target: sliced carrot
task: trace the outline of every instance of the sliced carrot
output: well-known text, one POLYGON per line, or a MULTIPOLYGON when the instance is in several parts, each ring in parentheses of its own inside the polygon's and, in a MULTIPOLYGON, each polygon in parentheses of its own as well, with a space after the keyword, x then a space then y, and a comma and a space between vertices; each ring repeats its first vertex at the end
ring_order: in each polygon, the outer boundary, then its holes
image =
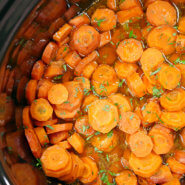
POLYGON ((162 165, 159 169, 159 171, 154 175, 149 178, 152 183, 158 184, 165 183, 171 181, 172 177, 173 177, 169 167, 165 165, 162 165))
POLYGON ((176 30, 174 28, 167 25, 163 25, 163 26, 156 27, 152 29, 149 33, 147 37, 147 43, 149 47, 153 47, 158 49, 162 51, 166 55, 172 54, 175 50, 176 32, 176 30))
POLYGON ((107 7, 113 10, 116 10, 117 8, 117 4, 116 0, 107 0, 107 7))
POLYGON ((85 97, 83 101, 82 108, 84 111, 85 112, 87 112, 89 107, 91 103, 99 99, 98 98, 98 97, 93 94, 89 94, 89 95, 85 97))
POLYGON ((37 80, 31 80, 27 83, 26 90, 26 98, 29 104, 31 104, 34 100, 36 97, 37 84, 37 80))
POLYGON ((176 67, 180 70, 181 74, 181 84, 184 88, 185 86, 185 65, 183 64, 177 64, 176 67))
POLYGON ((39 98, 43 98, 47 99, 48 95, 48 92, 51 87, 52 87, 53 83, 50 81, 46 79, 41 79, 38 84, 38 92, 37 97, 39 98))
POLYGON ((178 26, 178 30, 182 33, 185 33, 185 26, 184 28, 185 22, 185 16, 183 16, 179 18, 178 26))
POLYGON ((128 170, 123 170, 125 171, 120 172, 118 176, 116 176, 115 180, 117 185, 128 184, 137 185, 137 179, 135 175, 133 174, 134 173, 128 170))
POLYGON ((42 127, 37 127, 35 128, 34 129, 34 130, 36 134, 41 145, 42 146, 46 146, 49 142, 49 140, 44 128, 42 127))
POLYGON ((85 25, 83 25, 74 32, 72 36, 72 40, 75 51, 76 49, 80 54, 84 55, 88 55, 89 54, 99 46, 100 40, 100 35, 96 30, 96 29, 91 26, 85 25))
POLYGON ((24 128, 28 128, 33 129, 33 123, 30 116, 30 108, 31 107, 27 106, 25 107, 24 108, 22 113, 22 117, 24 128))
POLYGON ((160 118, 161 118, 161 120, 162 124, 163 124, 168 127, 177 131, 178 130, 185 126, 185 113, 183 111, 175 112, 171 112, 163 111, 160 118))
POLYGON ((29 129, 25 129, 25 135, 31 150, 35 158, 40 158, 42 154, 42 149, 39 141, 33 129, 27 128, 29 129))
POLYGON ((117 75, 120 79, 124 79, 128 77, 138 69, 138 66, 136 64, 132 64, 124 62, 118 61, 120 60, 117 60, 114 67, 115 70, 117 75))
POLYGON ((37 126, 42 127, 48 125, 53 125, 57 123, 58 121, 58 120, 56 117, 55 119, 51 119, 46 121, 36 121, 33 123, 37 126))
POLYGON ((165 64, 161 66, 161 70, 158 73, 158 80, 160 84, 161 84, 163 88, 170 90, 171 90, 178 86, 179 83, 181 79, 181 74, 180 70, 174 67, 170 66, 166 64, 165 64))
POLYGON ((67 149, 71 149, 72 147, 67 140, 63 141, 56 143, 61 147, 67 150, 67 149))
POLYGON ((96 10, 92 16, 91 19, 91 24, 99 30, 102 31, 107 31, 112 30, 115 26, 116 28, 116 16, 113 10, 107 9, 96 9, 96 10))
POLYGON ((83 76, 89 79, 90 79, 93 73, 97 67, 98 65, 96 61, 92 61, 94 62, 91 62, 85 66, 81 74, 81 76, 83 76))
POLYGON ((118 147, 119 141, 119 137, 117 132, 112 130, 113 131, 111 131, 107 134, 101 134, 96 136, 96 134, 91 140, 91 144, 97 149, 104 152, 111 152, 117 145, 118 147))
POLYGON ((133 94, 134 96, 141 97, 145 95, 146 93, 146 87, 139 75, 139 74, 135 72, 136 73, 131 74, 127 79, 127 84, 129 88, 133 94))
POLYGON ((54 134, 49 134, 49 139, 51 144, 57 144, 62 141, 68 138, 69 137, 69 133, 64 131, 60 131, 62 132, 52 133, 54 134))
POLYGON ((111 35, 110 31, 106 31, 108 32, 104 32, 100 34, 100 42, 99 47, 102 47, 107 44, 111 41, 111 35))
POLYGON ((99 54, 99 58, 97 60, 98 63, 101 64, 105 64, 112 65, 116 59, 117 57, 117 56, 116 52, 115 47, 114 47, 110 44, 109 44, 105 46, 100 48, 101 49, 98 49, 99 54))
POLYGON ((142 37, 146 40, 148 35, 151 30, 152 30, 153 26, 149 25, 145 27, 141 30, 142 34, 142 37))
POLYGON ((30 109, 31 114, 32 118, 33 118, 38 121, 45 121, 49 120, 52 116, 53 112, 53 109, 49 103, 46 99, 40 98, 41 99, 37 99, 32 102, 30 109))
POLYGON ((174 138, 171 132, 171 130, 161 125, 157 124, 158 125, 153 126, 149 133, 149 137, 150 136, 152 140, 154 145, 153 147, 153 151, 157 154, 165 154, 169 152, 172 148, 174 145, 174 138))
POLYGON ((185 172, 185 164, 183 164, 178 161, 174 158, 173 157, 169 157, 167 160, 167 162, 172 172, 179 174, 184 174, 185 172))
POLYGON ((79 0, 71 0, 70 4, 71 2, 72 4, 72 5, 64 14, 64 16, 68 22, 71 18, 72 18, 78 14, 76 13, 80 11, 80 10, 79 6, 76 4, 74 4, 72 3, 79 2, 79 0))
POLYGON ((175 7, 172 6, 169 2, 163 1, 155 1, 155 2, 150 4, 147 8, 147 12, 146 13, 147 19, 151 25, 158 26, 167 24, 173 26, 176 24, 177 17, 177 13, 175 7))
POLYGON ((58 42, 59 42, 66 38, 70 33, 72 29, 72 25, 71 27, 70 25, 66 23, 66 24, 61 27, 53 36, 53 39, 58 42))
POLYGON ((72 69, 71 71, 69 67, 62 77, 62 81, 63 83, 71 81, 73 78, 74 73, 73 73, 72 69))
POLYGON ((60 47, 57 52, 56 56, 56 60, 62 60, 70 51, 70 49, 68 45, 66 44, 65 44, 61 46, 60 47))
POLYGON ((81 154, 82 152, 83 154, 85 143, 84 139, 77 133, 75 133, 71 135, 67 140, 75 150, 76 151, 81 154))
POLYGON ((136 157, 132 152, 129 159, 129 163, 131 167, 135 174, 140 176, 143 177, 147 178, 152 176, 153 175, 158 171, 162 164, 162 160, 160 156, 155 154, 151 152, 150 154, 143 158, 137 157, 136 157))
POLYGON ((78 55, 76 51, 72 51, 70 52, 66 55, 64 59, 67 64, 72 68, 75 68, 77 66, 81 59, 79 55, 78 55))
POLYGON ((94 130, 90 125, 88 121, 88 116, 86 115, 83 116, 78 118, 75 123, 75 130, 79 133, 86 136, 90 136, 94 134, 95 132, 94 130))
POLYGON ((185 129, 184 127, 179 135, 180 139, 180 142, 183 147, 184 145, 185 147, 185 129))
POLYGON ((143 52, 143 48, 142 47, 141 42, 137 41, 139 40, 133 39, 126 39, 121 42, 120 42, 116 51, 118 55, 123 62, 133 63, 137 62, 140 58, 143 52))
POLYGON ((122 10, 126 10, 136 7, 141 7, 141 5, 139 1, 137 0, 127 0, 123 1, 122 3, 122 0, 119 6, 120 9, 122 10))
POLYGON ((70 39, 71 38, 67 37, 66 38, 59 42, 58 45, 60 47, 68 43, 69 43, 70 39))
POLYGON ((44 73, 44 69, 45 67, 44 63, 40 60, 36 62, 33 67, 31 74, 32 78, 36 80, 40 80, 44 73))
POLYGON ((102 133, 107 133, 111 131, 117 124, 118 120, 118 111, 117 107, 108 101, 109 100, 103 99, 99 99, 101 100, 97 100, 92 103, 88 110, 88 116, 89 122, 93 129, 102 133), (105 116, 102 116, 103 115, 105 116))
POLYGON ((143 12, 141 8, 142 7, 136 6, 138 7, 134 7, 128 10, 125 10, 117 12, 117 17, 120 24, 122 24, 129 21, 130 20, 133 22, 135 22, 141 18, 143 17, 143 12))
POLYGON ((83 174, 79 179, 83 184, 84 182, 84 184, 93 182, 97 177, 98 175, 98 169, 96 164, 91 158, 87 157, 82 157, 81 160, 83 161, 85 168, 83 174))
POLYGON ((118 46, 118 45, 121 41, 127 37, 127 33, 124 31, 123 27, 119 27, 121 28, 117 28, 113 30, 112 31, 111 40, 114 45, 114 46, 118 46))
POLYGON ((58 61, 54 61, 50 62, 50 63, 47 67, 44 74, 44 77, 48 78, 52 78, 56 76, 63 75, 65 70, 63 66, 64 66, 65 63, 62 59, 62 61, 60 60, 58 61))
POLYGON ((69 24, 73 25, 71 26, 79 27, 83 25, 87 25, 90 24, 90 20, 87 14, 84 13, 82 14, 78 16, 77 16, 69 21, 69 24))
POLYGON ((176 52, 179 53, 185 53, 185 36, 181 34, 179 34, 178 36, 177 34, 176 45, 176 52))
POLYGON ((173 178, 168 182, 167 182, 162 185, 180 185, 180 183, 179 179, 175 178, 173 178))
POLYGON ((175 159, 180 162, 180 163, 185 164, 185 150, 175 150, 174 155, 175 159))
POLYGON ((80 82, 81 85, 85 96, 86 94, 87 93, 90 91, 91 91, 90 86, 90 80, 88 78, 82 77, 76 77, 75 76, 74 81, 80 82))
POLYGON ((49 64, 54 58, 56 54, 56 52, 58 48, 58 47, 54 42, 50 42, 46 47, 43 53, 42 57, 42 61, 46 63, 47 64, 49 64))
POLYGON ((52 127, 47 127, 46 125, 46 130, 47 134, 51 134, 59 132, 64 132, 65 130, 65 132, 69 131, 73 128, 73 124, 71 123, 60 123, 62 124, 57 124, 50 126, 52 127))

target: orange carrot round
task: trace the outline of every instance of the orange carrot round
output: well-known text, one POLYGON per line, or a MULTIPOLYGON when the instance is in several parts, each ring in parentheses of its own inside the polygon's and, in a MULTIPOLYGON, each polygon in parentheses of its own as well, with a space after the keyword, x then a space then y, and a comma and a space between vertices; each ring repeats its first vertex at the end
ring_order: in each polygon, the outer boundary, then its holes
POLYGON ((44 63, 40 60, 36 62, 33 67, 32 70, 31 74, 32 78, 36 80, 40 80, 44 73, 44 69, 45 67, 44 63))
POLYGON ((169 157, 167 160, 167 162, 172 172, 179 174, 184 174, 185 172, 185 164, 183 164, 178 161, 174 158, 173 157, 169 157))
POLYGON ((185 36, 183 34, 179 34, 178 36, 177 34, 176 45, 176 52, 179 53, 185 53, 185 47, 184 49, 185 45, 185 36))
POLYGON ((41 127, 48 125, 53 125, 57 123, 58 121, 58 119, 56 118, 54 119, 50 119, 46 121, 34 121, 34 125, 41 127))
POLYGON ((65 149, 71 149, 72 147, 67 140, 63 141, 62 141, 56 144, 60 145, 59 146, 64 148, 65 149))
POLYGON ((185 129, 184 127, 179 135, 180 139, 180 143, 184 146, 185 146, 185 129))
POLYGON ((167 182, 162 185, 180 185, 180 182, 178 178, 173 178, 168 182, 167 182))
POLYGON ((180 162, 180 163, 185 164, 185 150, 175 150, 174 155, 175 159, 180 162))
POLYGON ((33 128, 33 124, 32 120, 30 116, 30 108, 31 107, 28 106, 24 107, 22 114, 22 119, 24 127, 25 128, 31 128, 32 129, 33 128))
POLYGON ((185 33, 185 26, 184 28, 185 22, 185 16, 183 16, 179 18, 178 26, 178 30, 182 33, 185 33))
POLYGON ((34 100, 36 96, 37 84, 37 80, 31 80, 27 83, 26 90, 26 98, 29 104, 31 104, 34 100))
POLYGON ((34 128, 34 130, 38 138, 41 145, 42 146, 44 146, 48 144, 49 142, 49 140, 44 128, 42 127, 38 127, 34 128))
POLYGON ((46 125, 46 130, 47 134, 51 134, 63 131, 70 131, 72 129, 73 125, 72 123, 60 123, 62 124, 57 124, 50 126, 47 127, 46 125))
POLYGON ((83 25, 87 25, 90 24, 90 20, 88 16, 89 15, 87 15, 84 13, 80 15, 75 17, 69 21, 69 25, 70 24, 76 27, 79 27, 83 25))
POLYGON ((69 133, 65 131, 60 131, 62 132, 52 133, 54 134, 49 134, 49 139, 51 144, 58 144, 59 142, 64 140, 68 138, 69 137, 69 133))
POLYGON ((82 77, 76 77, 75 76, 74 81, 80 82, 81 85, 84 93, 86 96, 86 92, 87 94, 90 90, 90 80, 88 78, 82 77))

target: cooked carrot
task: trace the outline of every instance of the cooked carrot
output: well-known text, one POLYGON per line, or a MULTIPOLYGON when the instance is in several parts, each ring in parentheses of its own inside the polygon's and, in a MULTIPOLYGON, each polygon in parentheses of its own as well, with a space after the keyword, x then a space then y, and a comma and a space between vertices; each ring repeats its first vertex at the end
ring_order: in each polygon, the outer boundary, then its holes
POLYGON ((42 57, 42 61, 46 63, 47 64, 49 64, 54 58, 56 54, 56 52, 58 48, 58 47, 54 42, 50 42, 46 47, 43 53, 42 57))
POLYGON ((71 149, 72 147, 67 140, 63 141, 56 143, 61 147, 65 149, 71 149))
POLYGON ((74 81, 80 82, 81 85, 85 96, 86 94, 87 93, 90 91, 91 91, 90 86, 90 80, 88 78, 82 77, 76 77, 75 76, 74 81))
POLYGON ((162 124, 163 124, 168 127, 177 131, 178 130, 185 126, 185 113, 182 111, 175 112, 171 112, 163 111, 161 115, 161 120, 162 124))
POLYGON ((32 78, 36 80, 40 80, 44 73, 44 69, 45 67, 44 63, 40 60, 36 62, 33 67, 32 70, 31 74, 32 78))
POLYGON ((83 94, 83 93, 80 83, 75 81, 68 81, 70 82, 66 82, 63 84, 66 88, 68 92, 68 97, 67 101, 59 105, 56 105, 56 108, 60 110, 61 109, 69 111, 72 111, 80 106, 82 102, 83 94))
POLYGON ((82 108, 84 111, 85 112, 87 112, 89 107, 91 103, 99 99, 98 98, 98 97, 93 94, 89 94, 89 95, 85 97, 83 101, 82 108))
POLYGON ((24 108, 22 113, 22 117, 24 128, 28 128, 33 129, 33 123, 30 116, 30 108, 31 107, 27 106, 25 107, 24 108))
POLYGON ((180 179, 174 178, 173 178, 168 182, 167 182, 162 185, 180 185, 181 184, 179 180, 180 179))
POLYGON ((71 130, 73 126, 73 124, 71 123, 60 123, 62 124, 57 124, 50 126, 52 127, 48 126, 48 128, 46 125, 46 130, 47 134, 51 134, 64 131, 66 132, 71 130))
POLYGON ((185 22, 185 16, 183 16, 179 18, 178 26, 178 30, 182 33, 185 33, 185 26, 184 28, 185 22))
POLYGON ((129 141, 129 145, 131 150, 136 156, 137 157, 145 157, 150 154, 153 148, 153 144, 151 139, 150 136, 146 135, 144 132, 140 131, 140 132, 135 133, 131 135, 130 134, 129 141))
POLYGON ((165 165, 162 165, 159 169, 159 171, 154 175, 149 178, 152 183, 158 184, 165 183, 171 181, 172 177, 173 177, 169 167, 165 165))
POLYGON ((119 124, 119 128, 120 130, 129 134, 133 134, 137 131, 139 130, 141 121, 139 117, 136 113, 130 112, 121 112, 120 117, 119 124))
POLYGON ((50 81, 46 79, 41 79, 38 84, 38 92, 37 97, 39 98, 43 98, 47 99, 48 95, 48 92, 51 87, 52 87, 53 83, 50 81))
POLYGON ((117 4, 116 0, 107 0, 107 7, 113 10, 116 10, 117 8, 117 4))
POLYGON ((130 75, 127 79, 127 84, 129 88, 133 94, 134 95, 138 97, 141 97, 145 95, 146 93, 146 87, 139 75, 138 73, 134 72, 134 73, 130 75))
POLYGON ((183 64, 177 64, 176 67, 180 70, 181 74, 181 84, 184 88, 185 86, 185 65, 183 64))
POLYGON ((73 73, 72 69, 71 71, 69 67, 62 77, 62 81, 63 83, 71 81, 73 78, 74 73, 73 73))
POLYGON ((26 90, 26 98, 29 104, 31 104, 34 100, 36 96, 37 84, 37 80, 31 80, 27 83, 26 90))
POLYGON ((42 154, 42 149, 39 141, 33 129, 29 128, 27 129, 25 129, 25 135, 31 150, 35 158, 40 158, 42 154))
POLYGON ((143 48, 142 47, 141 42, 137 41, 139 40, 133 39, 126 39, 121 42, 120 42, 116 51, 118 55, 123 62, 133 63, 137 62, 140 58, 143 52, 143 48))
POLYGON ((126 10, 136 7, 141 7, 141 5, 139 1, 137 0, 127 0, 123 1, 122 3, 122 0, 119 6, 120 9, 122 10, 126 10))
POLYGON ((56 55, 56 60, 59 61, 57 60, 62 60, 70 51, 70 49, 68 45, 66 44, 65 44, 61 46, 60 47, 57 52, 56 55))
POLYGON ((178 36, 177 34, 176 45, 176 52, 179 53, 185 53, 185 36, 181 34, 179 34, 178 36))
POLYGON ((48 125, 53 125, 57 123, 58 121, 58 120, 56 117, 55 119, 51 119, 46 121, 36 121, 33 123, 37 126, 42 127, 48 125))
POLYGON ((72 29, 72 25, 71 27, 70 25, 66 23, 66 24, 61 27, 53 36, 53 38, 55 41, 60 42, 67 37, 70 33, 72 29))
POLYGON ((81 154, 82 153, 83 153, 85 145, 85 141, 84 140, 78 133, 75 133, 71 135, 67 140, 75 150, 76 151, 81 154))
POLYGON ((135 175, 133 174, 134 173, 128 170, 123 170, 125 171, 120 172, 118 176, 116 176, 115 180, 117 185, 129 184, 136 185, 137 185, 137 179, 135 175))
POLYGON ((176 30, 174 28, 167 25, 161 25, 163 26, 156 27, 152 29, 149 33, 147 37, 147 43, 149 47, 153 47, 158 49, 162 51, 166 55, 172 54, 175 50, 176 32, 176 30))
POLYGON ((91 158, 87 157, 82 157, 81 159, 83 162, 85 167, 82 177, 79 178, 80 181, 85 184, 93 182, 97 177, 98 175, 98 169, 96 164, 95 161, 94 162, 91 158))
POLYGON ((152 30, 153 26, 149 25, 145 27, 141 30, 142 34, 142 36, 146 41, 147 39, 147 37, 150 31, 152 30))
POLYGON ((42 146, 46 146, 49 142, 49 140, 44 128, 42 127, 37 127, 35 128, 34 129, 34 130, 36 134, 41 145, 42 146))
POLYGON ((82 14, 78 16, 77 16, 69 21, 69 24, 73 25, 71 26, 79 27, 83 25, 85 25, 90 24, 90 20, 87 14, 84 13, 82 14))
POLYGON ((113 44, 113 46, 118 46, 118 45, 121 41, 127 37, 127 33, 124 31, 123 27, 119 27, 121 28, 117 28, 113 30, 112 31, 111 40, 113 44))
POLYGON ((88 110, 88 116, 89 122, 93 129, 102 133, 107 133, 111 131, 117 124, 118 120, 118 110, 116 106, 111 103, 107 100, 103 99, 99 99, 101 100, 97 100, 92 103, 88 110), (102 116, 103 115, 105 116, 102 116))
POLYGON ((77 178, 82 177, 82 176, 84 172, 85 166, 82 160, 80 160, 82 159, 77 156, 76 160, 77 160, 79 168, 78 169, 76 174, 77 178))
POLYGON ((44 76, 46 78, 52 78, 56 76, 60 76, 63 75, 65 70, 64 67, 65 62, 63 60, 61 61, 54 61, 50 62, 50 63, 47 67, 45 71, 44 76))
POLYGON ((136 6, 138 7, 134 7, 128 10, 125 10, 117 12, 117 17, 120 24, 124 24, 126 22, 130 21, 135 22, 139 20, 139 19, 143 17, 143 12, 141 8, 142 7, 136 6))
POLYGON ((138 66, 136 64, 132 64, 124 62, 122 62, 118 60, 115 62, 114 68, 118 77, 121 79, 124 79, 128 77, 138 69, 138 66))
POLYGON ((72 40, 74 49, 78 51, 79 53, 83 55, 87 55, 89 54, 99 46, 100 40, 100 35, 96 30, 96 29, 91 26, 85 25, 83 25, 74 32, 72 36, 72 40))
POLYGON ((65 22, 64 17, 60 17, 58 18, 50 24, 48 31, 52 36, 55 32, 57 32, 60 27, 65 24, 65 22))
POLYGON ((96 9, 96 10, 93 14, 91 18, 91 24, 99 30, 102 31, 107 31, 112 30, 115 26, 116 28, 116 22, 117 22, 115 13, 113 12, 115 11, 106 8, 104 9, 96 9))
POLYGON ((100 42, 99 47, 101 47, 107 44, 111 41, 111 35, 110 31, 106 31, 108 32, 104 32, 100 34, 100 42))
POLYGON ((152 140, 154 145, 153 147, 153 151, 157 154, 165 154, 169 152, 172 148, 174 145, 174 138, 171 132, 171 130, 161 125, 157 124, 158 125, 154 125, 151 130, 150 129, 149 136, 150 136, 152 140))
POLYGON ((98 65, 96 61, 92 61, 94 62, 91 62, 85 66, 81 74, 81 76, 83 76, 89 79, 90 79, 93 73, 97 67, 98 65))
POLYGON ((5 72, 3 80, 2 88, 2 92, 4 92, 7 84, 7 82, 9 78, 10 73, 10 69, 6 69, 5 72))
POLYGON ((71 2, 72 4, 72 6, 70 6, 70 7, 64 14, 64 16, 68 22, 71 18, 72 18, 78 14, 76 13, 80 11, 80 10, 79 6, 75 4, 72 3, 74 3, 80 1, 78 0, 71 0, 70 4, 71 2))
POLYGON ((54 85, 49 89, 48 94, 48 99, 51 104, 61 104, 66 101, 67 101, 68 97, 68 92, 65 86, 61 84, 56 84, 54 85))
POLYGON ((90 125, 88 121, 88 116, 86 115, 83 116, 78 118, 75 123, 75 130, 79 133, 83 135, 88 136, 92 135, 96 132, 95 131, 90 125))
POLYGON ((68 138, 69 137, 69 133, 65 131, 60 131, 62 132, 52 133, 54 134, 49 134, 49 139, 51 144, 58 144, 59 142, 64 140, 68 138))
POLYGON ((68 43, 69 43, 70 39, 71 38, 67 37, 66 38, 59 42, 58 45, 60 47, 68 43))
POLYGON ((185 150, 175 150, 174 155, 175 159, 180 162, 180 163, 185 164, 185 150))
POLYGON ((172 172, 179 174, 184 174, 185 172, 185 164, 183 164, 178 161, 174 158, 173 157, 169 157, 166 162, 167 162, 172 172))
POLYGON ((168 2, 164 1, 155 1, 157 2, 152 3, 147 7, 147 11, 146 13, 147 19, 149 23, 155 26, 165 25, 166 24, 173 26, 176 24, 177 17, 177 13, 175 8, 168 2))
POLYGON ((81 59, 79 55, 78 55, 76 51, 72 51, 70 52, 66 55, 64 59, 67 64, 72 68, 75 68, 77 66, 81 59))
POLYGON ((38 121, 45 121, 49 120, 52 116, 53 112, 53 108, 52 107, 46 99, 40 98, 41 99, 37 99, 32 102, 30 109, 31 114, 32 118, 33 118, 38 121))
POLYGON ((171 90, 178 86, 179 83, 181 79, 181 74, 180 70, 175 67, 169 66, 171 65, 163 64, 165 65, 161 65, 161 68, 159 72, 158 73, 158 80, 160 84, 161 84, 163 88, 170 90, 171 90))
POLYGON ((135 174, 140 176, 143 177, 147 178, 152 176, 153 175, 158 171, 162 164, 162 160, 160 156, 155 154, 151 152, 150 154, 143 158, 137 157, 136 157, 132 152, 129 159, 129 163, 131 167, 135 174))
POLYGON ((101 64, 105 64, 112 65, 116 59, 117 57, 116 51, 114 47, 110 44, 109 44, 105 46, 100 48, 101 49, 98 49, 99 54, 99 58, 97 60, 98 63, 101 64))
POLYGON ((185 129, 184 127, 179 135, 180 139, 180 144, 181 142, 182 146, 185 146, 185 129))

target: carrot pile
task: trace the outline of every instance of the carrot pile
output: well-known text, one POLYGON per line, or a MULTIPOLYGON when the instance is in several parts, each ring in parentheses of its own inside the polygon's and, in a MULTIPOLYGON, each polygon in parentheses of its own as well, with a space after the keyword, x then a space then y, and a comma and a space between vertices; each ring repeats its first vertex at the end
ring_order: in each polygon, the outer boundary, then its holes
POLYGON ((151 0, 144 1, 144 8, 138 0, 126 0, 118 2, 114 0, 107 0, 107 4, 93 10, 89 9, 87 13, 83 13, 71 19, 60 28, 53 36, 53 40, 46 46, 41 59, 34 64, 31 75, 32 79, 28 81, 25 92, 28 105, 23 110, 23 122, 26 137, 33 155, 41 160, 42 167, 46 175, 70 183, 78 180, 83 184, 97 185, 102 184, 132 185, 157 184, 171 184, 176 185, 181 184, 179 180, 185 173, 185 123, 185 63, 183 57, 185 50, 185 17, 180 17, 178 23, 178 13, 175 6, 171 2, 159 0, 155 1, 151 0), (179 31, 176 30, 175 24, 179 24, 179 31), (176 143, 181 142, 180 148, 176 143), (178 130, 180 135, 176 134, 178 130))

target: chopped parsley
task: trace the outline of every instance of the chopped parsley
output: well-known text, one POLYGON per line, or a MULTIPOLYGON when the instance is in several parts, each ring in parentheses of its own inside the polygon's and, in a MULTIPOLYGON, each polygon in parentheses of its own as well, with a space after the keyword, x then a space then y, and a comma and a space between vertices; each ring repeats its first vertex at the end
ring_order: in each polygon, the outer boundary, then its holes
POLYGON ((150 76, 157 74, 161 69, 161 67, 158 68, 158 69, 150 73, 150 76))
POLYGON ((95 20, 98 26, 99 28, 101 24, 101 23, 105 21, 107 19, 99 19, 99 21, 96 17, 94 20, 94 22, 95 20))
POLYGON ((107 137, 110 138, 113 136, 113 130, 111 130, 108 134, 107 132, 107 137))
POLYGON ((137 37, 133 32, 133 31, 132 29, 129 33, 129 38, 137 38, 137 37))
POLYGON ((122 79, 119 83, 119 85, 117 86, 122 87, 124 82, 125 82, 125 79, 122 79))
POLYGON ((46 125, 46 127, 52 130, 55 129, 50 125, 46 125))

